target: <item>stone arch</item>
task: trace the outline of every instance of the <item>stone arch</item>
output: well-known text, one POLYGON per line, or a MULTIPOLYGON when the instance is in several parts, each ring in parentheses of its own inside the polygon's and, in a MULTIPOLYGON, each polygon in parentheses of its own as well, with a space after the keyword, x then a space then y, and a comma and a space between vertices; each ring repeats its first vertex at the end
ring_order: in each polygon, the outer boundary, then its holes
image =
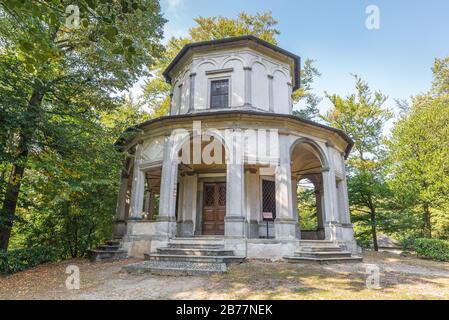
POLYGON ((322 168, 325 170, 329 168, 329 163, 326 155, 322 148, 317 142, 312 139, 306 137, 302 137, 297 139, 291 144, 290 149, 290 155, 292 155, 292 151, 293 153, 295 147, 300 144, 303 143, 307 144, 313 147, 317 153, 322 165, 322 168))
POLYGON ((240 106, 244 105, 245 101, 245 75, 243 70, 246 64, 242 58, 237 56, 230 56, 225 59, 221 65, 221 69, 226 69, 231 68, 235 70, 227 75, 230 79, 230 106, 240 106))
POLYGON ((290 147, 291 163, 292 189, 292 205, 295 215, 298 220, 297 228, 300 239, 317 240, 322 240, 325 238, 324 227, 324 207, 323 203, 324 195, 323 174, 322 172, 328 168, 328 160, 326 155, 320 145, 312 139, 306 137, 302 137, 295 140, 290 147), (313 191, 305 189, 299 185, 307 179, 313 186, 313 191), (315 227, 311 229, 301 230, 303 228, 310 228, 310 224, 303 222, 315 219, 314 225, 315 227), (305 202, 309 204, 301 213, 303 209, 299 209, 305 202), (313 204, 312 209, 314 213, 311 217, 310 200, 313 204), (306 195, 308 200, 304 200, 306 195))
POLYGON ((242 66, 242 67, 246 67, 247 65, 246 61, 242 58, 238 56, 232 56, 225 58, 222 62, 220 67, 221 69, 225 68, 225 65, 229 62, 235 60, 241 62, 242 66))
POLYGON ((252 99, 251 97, 252 105, 255 107, 262 110, 267 111, 269 110, 269 89, 268 68, 263 62, 258 59, 254 59, 251 64, 252 72, 251 89, 252 99))
POLYGON ((289 100, 290 102, 289 93, 289 89, 288 85, 289 81, 289 78, 283 70, 279 68, 275 68, 272 74, 273 96, 273 104, 274 112, 279 113, 288 114, 290 109, 289 100))
POLYGON ((196 73, 200 67, 206 64, 212 64, 214 68, 218 68, 218 65, 216 61, 212 59, 206 59, 201 61, 193 68, 192 73, 196 73))
POLYGON ((201 138, 204 134, 212 137, 221 143, 224 149, 225 153, 224 155, 225 163, 227 163, 231 154, 230 151, 231 146, 226 143, 226 139, 222 132, 218 130, 212 130, 206 129, 205 132, 199 133, 180 129, 184 132, 179 132, 182 136, 179 140, 175 141, 172 150, 172 159, 178 159, 178 155, 182 148, 184 144, 188 142, 197 137, 201 138))
POLYGON ((282 73, 285 78, 287 79, 289 78, 289 74, 282 68, 278 66, 276 66, 271 69, 270 68, 269 74, 273 76, 274 76, 276 72, 278 72, 282 73))
POLYGON ((255 64, 259 64, 264 67, 265 70, 268 76, 269 73, 268 69, 269 69, 267 65, 259 58, 254 58, 251 60, 250 61, 249 65, 252 69, 253 68, 255 64))

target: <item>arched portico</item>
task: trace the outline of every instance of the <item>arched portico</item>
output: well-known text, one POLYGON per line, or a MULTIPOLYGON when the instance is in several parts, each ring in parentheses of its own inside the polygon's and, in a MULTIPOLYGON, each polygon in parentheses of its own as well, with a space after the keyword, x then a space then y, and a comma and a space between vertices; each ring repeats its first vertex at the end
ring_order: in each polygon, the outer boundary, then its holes
POLYGON ((173 151, 164 153, 162 189, 175 190, 161 197, 160 212, 168 208, 168 220, 176 222, 176 230, 171 229, 169 236, 219 235, 235 237, 243 237, 245 233, 245 222, 243 205, 244 201, 244 185, 243 162, 235 159, 234 145, 230 141, 233 137, 229 138, 217 130, 207 130, 203 132, 194 130, 191 132, 187 132, 183 135, 168 139, 165 145, 173 151))
POLYGON ((323 172, 329 169, 329 163, 326 155, 320 145, 311 139, 307 138, 299 138, 293 142, 290 149, 291 157, 292 197, 294 215, 297 222, 297 236, 299 239, 314 240, 325 240, 325 221, 323 177, 323 172), (315 204, 312 209, 314 212, 316 222, 313 227, 309 227, 305 230, 301 230, 301 211, 298 212, 298 198, 305 193, 309 192, 313 189, 313 195, 315 204), (301 186, 300 181, 308 183, 301 186), (310 189, 308 191, 303 189, 310 189))

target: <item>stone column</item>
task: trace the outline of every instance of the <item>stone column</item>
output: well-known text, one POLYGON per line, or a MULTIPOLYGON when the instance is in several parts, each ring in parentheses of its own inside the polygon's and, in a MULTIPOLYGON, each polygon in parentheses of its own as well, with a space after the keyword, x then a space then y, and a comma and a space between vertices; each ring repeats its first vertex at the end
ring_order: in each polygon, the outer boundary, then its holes
POLYGON ((227 189, 226 200, 225 235, 228 237, 241 238, 246 236, 245 227, 245 223, 244 192, 244 167, 243 163, 233 163, 231 162, 227 164, 227 175, 226 188, 227 189))
POLYGON ((336 225, 338 222, 338 206, 336 190, 336 179, 334 166, 332 156, 332 151, 333 145, 330 143, 326 143, 327 149, 327 155, 329 164, 329 168, 324 168, 322 174, 323 179, 324 205, 324 217, 325 221, 324 223, 326 240, 330 240, 337 241, 337 232, 336 225))
POLYGON ((295 234, 297 239, 301 239, 301 232, 299 224, 298 203, 298 199, 297 201, 298 196, 297 191, 298 185, 297 187, 298 181, 298 177, 296 176, 292 176, 291 179, 291 183, 292 203, 292 217, 295 221, 295 234))
POLYGON ((292 197, 292 193, 291 170, 289 136, 284 134, 280 134, 279 139, 279 163, 275 171, 276 204, 275 235, 276 238, 281 239, 296 239, 296 232, 295 228, 296 222, 293 218, 292 197))
POLYGON ((143 209, 143 205, 145 182, 145 176, 144 172, 140 169, 142 148, 143 148, 142 143, 138 143, 136 147, 134 162, 133 174, 131 190, 130 209, 130 213, 129 220, 140 220, 142 217, 143 209))
POLYGON ((252 91, 251 93, 252 86, 251 77, 252 79, 251 67, 244 67, 245 81, 245 91, 244 106, 246 107, 250 107, 252 104, 252 91))
POLYGON ((269 110, 270 112, 274 112, 274 94, 273 75, 268 75, 269 95, 269 110))
POLYGON ((318 239, 325 239, 324 230, 323 209, 322 211, 323 203, 322 205, 323 200, 322 193, 323 195, 322 187, 322 183, 318 181, 315 185, 315 198, 316 204, 317 224, 317 231, 318 239))
POLYGON ((123 171, 121 177, 119 192, 117 200, 116 214, 116 218, 114 226, 113 235, 114 238, 122 238, 126 233, 126 199, 128 188, 128 184, 129 178, 127 173, 123 171))
POLYGON ((154 210, 154 192, 151 188, 147 191, 146 206, 145 211, 147 214, 147 218, 150 222, 151 221, 153 220, 154 210))
POLYGON ((251 168, 249 169, 245 169, 246 195, 246 209, 247 221, 249 222, 248 227, 247 238, 259 238, 259 221, 261 209, 260 208, 260 195, 259 197, 260 190, 258 170, 255 168, 251 168))
POLYGON ((342 174, 342 179, 339 183, 339 189, 340 213, 340 222, 339 227, 338 240, 340 244, 344 243, 346 249, 356 254, 359 254, 359 248, 354 238, 354 233, 353 226, 351 223, 349 205, 348 193, 347 186, 346 170, 345 163, 344 154, 341 155, 342 167, 344 171, 342 174))
POLYGON ((178 226, 179 234, 182 236, 194 236, 194 219, 196 215, 196 208, 197 186, 197 175, 193 172, 187 172, 184 178, 182 192, 183 194, 182 199, 182 203, 180 200, 180 207, 182 207, 182 215, 181 219, 177 219, 180 221, 180 225, 178 226))
POLYGON ((176 218, 175 216, 176 210, 177 174, 178 164, 176 154, 173 149, 174 147, 174 141, 170 136, 166 136, 164 147, 164 154, 161 177, 160 197, 158 221, 158 234, 164 236, 174 236, 176 231, 176 218))

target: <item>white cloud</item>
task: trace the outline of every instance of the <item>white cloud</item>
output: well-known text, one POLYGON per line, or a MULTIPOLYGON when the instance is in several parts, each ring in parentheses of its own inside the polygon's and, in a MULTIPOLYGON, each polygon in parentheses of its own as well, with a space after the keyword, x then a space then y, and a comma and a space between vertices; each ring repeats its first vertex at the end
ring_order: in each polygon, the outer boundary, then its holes
POLYGON ((176 10, 178 8, 183 5, 184 1, 185 0, 166 0, 167 8, 168 11, 172 10, 176 10))

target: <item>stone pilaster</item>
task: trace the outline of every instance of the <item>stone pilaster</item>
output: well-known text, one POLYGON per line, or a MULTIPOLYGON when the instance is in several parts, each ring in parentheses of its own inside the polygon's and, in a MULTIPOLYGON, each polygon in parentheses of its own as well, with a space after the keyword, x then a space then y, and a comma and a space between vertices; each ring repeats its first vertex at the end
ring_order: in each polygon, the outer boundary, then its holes
POLYGON ((245 81, 245 91, 244 104, 246 107, 250 107, 252 104, 252 90, 251 92, 252 86, 252 71, 251 67, 244 67, 245 81))
POLYGON ((190 76, 190 84, 189 101, 189 105, 188 112, 192 112, 194 109, 195 91, 195 85, 196 73, 191 73, 190 76))
POLYGON ((158 235, 171 237, 176 233, 176 220, 175 216, 176 210, 177 176, 177 171, 178 167, 177 158, 175 157, 174 142, 170 136, 165 137, 164 156, 162 168, 160 193, 159 214, 157 219, 158 223, 158 227, 157 229, 158 235))
POLYGON ((268 75, 269 97, 269 110, 270 112, 274 112, 274 86, 273 82, 274 80, 272 75, 268 75))
POLYGON ((275 171, 276 202, 275 236, 277 239, 296 239, 296 222, 292 215, 293 215, 292 200, 292 191, 290 153, 289 136, 282 134, 279 137, 279 163, 275 171))

